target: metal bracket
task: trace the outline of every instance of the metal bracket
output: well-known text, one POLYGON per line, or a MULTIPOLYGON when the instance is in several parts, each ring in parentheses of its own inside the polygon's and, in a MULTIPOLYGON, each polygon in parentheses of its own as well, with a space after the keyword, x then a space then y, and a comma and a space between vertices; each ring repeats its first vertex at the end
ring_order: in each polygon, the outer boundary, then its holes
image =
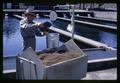
POLYGON ((35 69, 36 80, 37 78, 38 80, 37 71, 37 70, 35 62, 34 63, 31 59, 27 59, 22 57, 18 57, 18 58, 20 62, 20 68, 22 76, 20 77, 23 79, 25 79, 24 72, 23 61, 30 63, 30 79, 31 77, 31 64, 33 64, 35 69))

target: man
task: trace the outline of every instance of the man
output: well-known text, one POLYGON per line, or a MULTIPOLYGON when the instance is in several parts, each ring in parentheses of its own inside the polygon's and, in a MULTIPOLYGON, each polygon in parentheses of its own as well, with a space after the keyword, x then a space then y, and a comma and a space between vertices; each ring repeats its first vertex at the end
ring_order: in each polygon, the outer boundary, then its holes
POLYGON ((33 18, 34 19, 36 15, 31 11, 33 10, 27 9, 25 13, 26 18, 24 18, 24 19, 20 21, 21 33, 21 34, 23 38, 23 47, 24 45, 23 52, 26 48, 31 47, 35 52, 36 44, 36 39, 35 37, 36 35, 39 36, 37 35, 41 36, 45 34, 41 34, 41 30, 44 30, 45 32, 46 26, 45 25, 49 23, 43 24, 45 23, 39 23, 37 24, 33 22, 33 18))

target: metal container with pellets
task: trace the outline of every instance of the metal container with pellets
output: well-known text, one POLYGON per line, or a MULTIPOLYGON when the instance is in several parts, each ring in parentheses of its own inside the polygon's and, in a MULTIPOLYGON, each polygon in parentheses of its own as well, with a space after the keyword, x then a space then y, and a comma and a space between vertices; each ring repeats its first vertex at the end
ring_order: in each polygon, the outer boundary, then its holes
MULTIPOLYGON (((26 49, 22 54, 20 54, 16 57, 17 67, 16 66, 17 72, 16 70, 17 79, 48 79, 46 80, 53 79, 62 79, 60 80, 66 79, 64 80, 73 79, 73 80, 75 79, 79 80, 84 77, 86 76, 87 70, 87 61, 88 61, 87 57, 83 52, 75 43, 72 39, 67 42, 61 46, 59 48, 59 34, 57 33, 49 33, 49 31, 48 26, 49 27, 52 25, 48 22, 44 23, 47 27, 40 30, 43 32, 46 32, 47 47, 48 48, 44 50, 36 53, 30 48, 26 49)), ((52 18, 52 21, 56 20, 52 18)))
POLYGON ((44 79, 48 80, 50 79, 57 80, 55 79, 64 80, 79 80, 84 77, 86 76, 87 70, 87 61, 88 61, 87 57, 79 47, 75 44, 73 40, 70 40, 64 44, 60 47, 56 48, 58 49, 56 50, 51 51, 50 48, 48 51, 47 49, 41 52, 38 52, 37 54, 30 48, 26 49, 23 53, 18 55, 17 58, 17 78, 20 79, 44 79), (71 53, 71 54, 66 55, 60 54, 61 52, 65 54, 67 54, 64 52, 71 53), (44 60, 42 59, 46 57, 47 59, 44 60), (52 56, 52 54, 56 54, 54 53, 58 54, 52 56), (49 54, 49 55, 47 54, 48 52, 49 54), (41 57, 43 58, 40 58, 41 57))

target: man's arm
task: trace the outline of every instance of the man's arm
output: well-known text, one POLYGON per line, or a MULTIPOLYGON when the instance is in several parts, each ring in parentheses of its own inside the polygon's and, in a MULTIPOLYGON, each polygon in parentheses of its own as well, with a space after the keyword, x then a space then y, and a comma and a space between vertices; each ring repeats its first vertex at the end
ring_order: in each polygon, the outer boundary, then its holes
POLYGON ((34 23, 36 24, 28 24, 25 20, 21 20, 20 23, 20 27, 22 28, 26 28, 35 27, 39 27, 40 24, 34 23))
POLYGON ((47 35, 49 32, 49 28, 51 25, 52 24, 48 22, 44 22, 44 23, 39 24, 39 28, 37 28, 37 29, 36 33, 37 31, 36 35, 39 36, 47 35))
POLYGON ((49 32, 49 28, 52 24, 49 22, 45 22, 41 24, 40 26, 41 28, 39 29, 43 32, 49 32))

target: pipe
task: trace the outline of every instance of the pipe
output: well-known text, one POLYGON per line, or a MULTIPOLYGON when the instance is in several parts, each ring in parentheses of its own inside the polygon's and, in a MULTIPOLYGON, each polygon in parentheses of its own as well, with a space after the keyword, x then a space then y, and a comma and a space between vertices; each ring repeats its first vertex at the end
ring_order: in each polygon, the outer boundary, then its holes
POLYGON ((17 15, 13 15, 18 18, 23 19, 24 17, 17 15))
MULTIPOLYGON (((82 36, 77 36, 79 35, 74 34, 74 39, 76 39, 77 40, 85 43, 95 47, 100 48, 112 50, 117 50, 115 48, 109 47, 107 45, 97 41, 92 40, 82 36)), ((69 37, 72 37, 72 33, 59 29, 51 26, 49 29, 51 30, 59 33, 69 37)))
POLYGON ((72 15, 71 20, 71 24, 73 28, 72 33, 72 38, 74 41, 74 36, 75 30, 73 29, 75 29, 74 16, 74 4, 72 7, 72 15))

